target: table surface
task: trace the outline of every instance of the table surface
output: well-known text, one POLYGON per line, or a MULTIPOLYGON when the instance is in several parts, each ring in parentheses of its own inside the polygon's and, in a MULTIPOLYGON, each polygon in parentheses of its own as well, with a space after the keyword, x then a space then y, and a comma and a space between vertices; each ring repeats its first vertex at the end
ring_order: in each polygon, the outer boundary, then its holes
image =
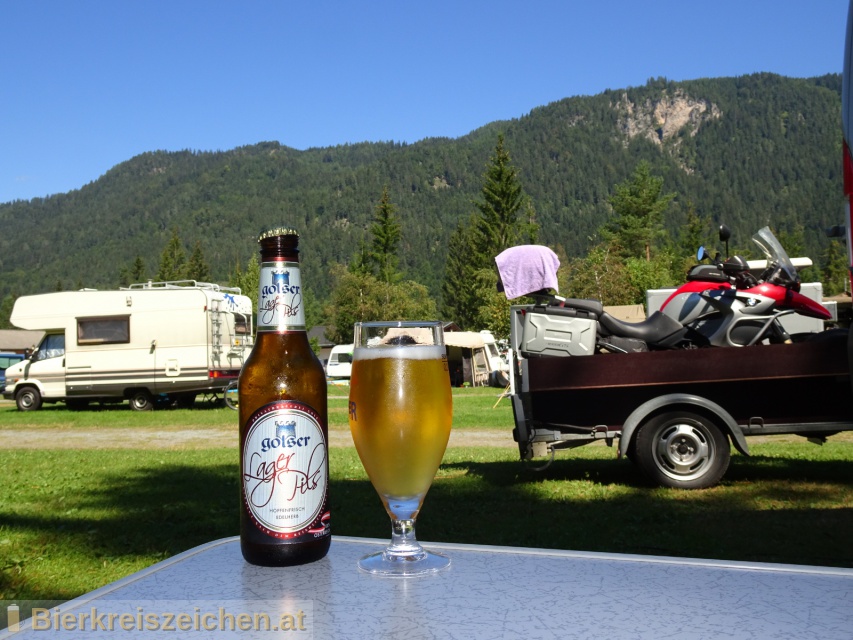
POLYGON ((363 555, 381 548, 387 541, 336 536, 326 559, 311 564, 288 568, 260 568, 243 562, 237 538, 222 539, 190 550, 74 600, 64 603, 36 623, 28 619, 8 638, 174 638, 176 624, 181 638, 335 638, 478 639, 521 638, 696 639, 787 638, 799 640, 853 639, 853 570, 849 569, 454 544, 424 544, 451 556, 451 568, 438 574, 407 579, 374 577, 357 570, 356 561, 363 555), (287 631, 265 629, 264 615, 287 631))

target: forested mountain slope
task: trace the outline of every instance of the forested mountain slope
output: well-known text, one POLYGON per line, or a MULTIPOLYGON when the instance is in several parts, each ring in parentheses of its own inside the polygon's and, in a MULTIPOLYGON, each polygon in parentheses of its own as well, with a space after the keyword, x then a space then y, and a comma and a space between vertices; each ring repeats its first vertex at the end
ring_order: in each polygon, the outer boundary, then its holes
POLYGON ((667 226, 675 235, 691 206, 701 217, 733 227, 735 244, 746 247, 750 234, 766 223, 783 232, 802 225, 805 249, 816 259, 826 242, 822 228, 842 222, 840 103, 840 75, 800 80, 760 73, 743 77, 674 82, 651 80, 646 86, 608 91, 596 96, 568 98, 536 109, 515 120, 491 123, 459 139, 428 139, 414 144, 368 143, 298 151, 271 141, 223 152, 149 152, 119 164, 97 180, 70 193, 0 205, 0 298, 62 288, 118 286, 119 272, 141 256, 153 277, 162 251, 175 228, 189 249, 199 240, 217 281, 223 282, 256 251, 256 234, 273 225, 286 224, 300 229, 306 280, 323 300, 329 293, 328 264, 348 261, 363 239, 385 184, 402 223, 400 266, 408 278, 424 283, 438 296, 450 232, 473 213, 484 171, 500 132, 535 208, 543 244, 562 245, 569 257, 583 255, 596 231, 611 214, 607 200, 615 184, 625 181, 642 158, 649 161, 655 174, 665 177, 664 189, 678 194, 668 213, 667 226))

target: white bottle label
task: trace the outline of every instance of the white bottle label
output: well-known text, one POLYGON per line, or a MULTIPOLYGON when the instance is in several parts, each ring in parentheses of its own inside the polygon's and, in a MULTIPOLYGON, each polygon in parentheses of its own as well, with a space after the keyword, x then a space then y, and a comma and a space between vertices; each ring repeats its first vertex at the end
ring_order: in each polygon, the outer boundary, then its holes
POLYGON ((274 261, 261 263, 258 305, 257 331, 269 331, 306 330, 305 315, 303 304, 300 268, 297 262, 274 261))
POLYGON ((317 415, 309 406, 293 401, 278 401, 262 407, 250 418, 243 450, 243 495, 246 508, 258 528, 269 536, 284 539, 321 537, 329 533, 329 516, 326 506, 328 474, 327 444, 317 415))

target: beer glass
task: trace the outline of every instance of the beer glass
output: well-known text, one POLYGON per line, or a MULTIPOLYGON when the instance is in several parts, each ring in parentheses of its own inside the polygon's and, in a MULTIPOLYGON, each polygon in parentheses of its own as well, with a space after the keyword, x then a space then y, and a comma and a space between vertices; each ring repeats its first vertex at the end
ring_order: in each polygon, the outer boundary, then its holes
POLYGON ((384 550, 361 559, 358 566, 369 573, 392 576, 408 576, 435 572, 449 566, 450 559, 440 554, 424 550, 416 540, 415 521, 446 449, 452 421, 452 401, 442 323, 429 321, 419 322, 356 322, 349 402, 349 423, 358 455, 392 522, 391 544, 384 550))

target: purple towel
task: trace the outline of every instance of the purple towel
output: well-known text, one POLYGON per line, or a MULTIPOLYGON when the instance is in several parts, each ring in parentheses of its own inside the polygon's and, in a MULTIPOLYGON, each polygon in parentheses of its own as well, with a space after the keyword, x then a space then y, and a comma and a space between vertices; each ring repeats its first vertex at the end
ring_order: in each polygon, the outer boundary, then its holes
POLYGON ((513 299, 543 289, 550 288, 559 292, 556 273, 560 265, 559 259, 549 247, 538 245, 523 245, 509 248, 498 255, 495 260, 507 299, 513 299))

